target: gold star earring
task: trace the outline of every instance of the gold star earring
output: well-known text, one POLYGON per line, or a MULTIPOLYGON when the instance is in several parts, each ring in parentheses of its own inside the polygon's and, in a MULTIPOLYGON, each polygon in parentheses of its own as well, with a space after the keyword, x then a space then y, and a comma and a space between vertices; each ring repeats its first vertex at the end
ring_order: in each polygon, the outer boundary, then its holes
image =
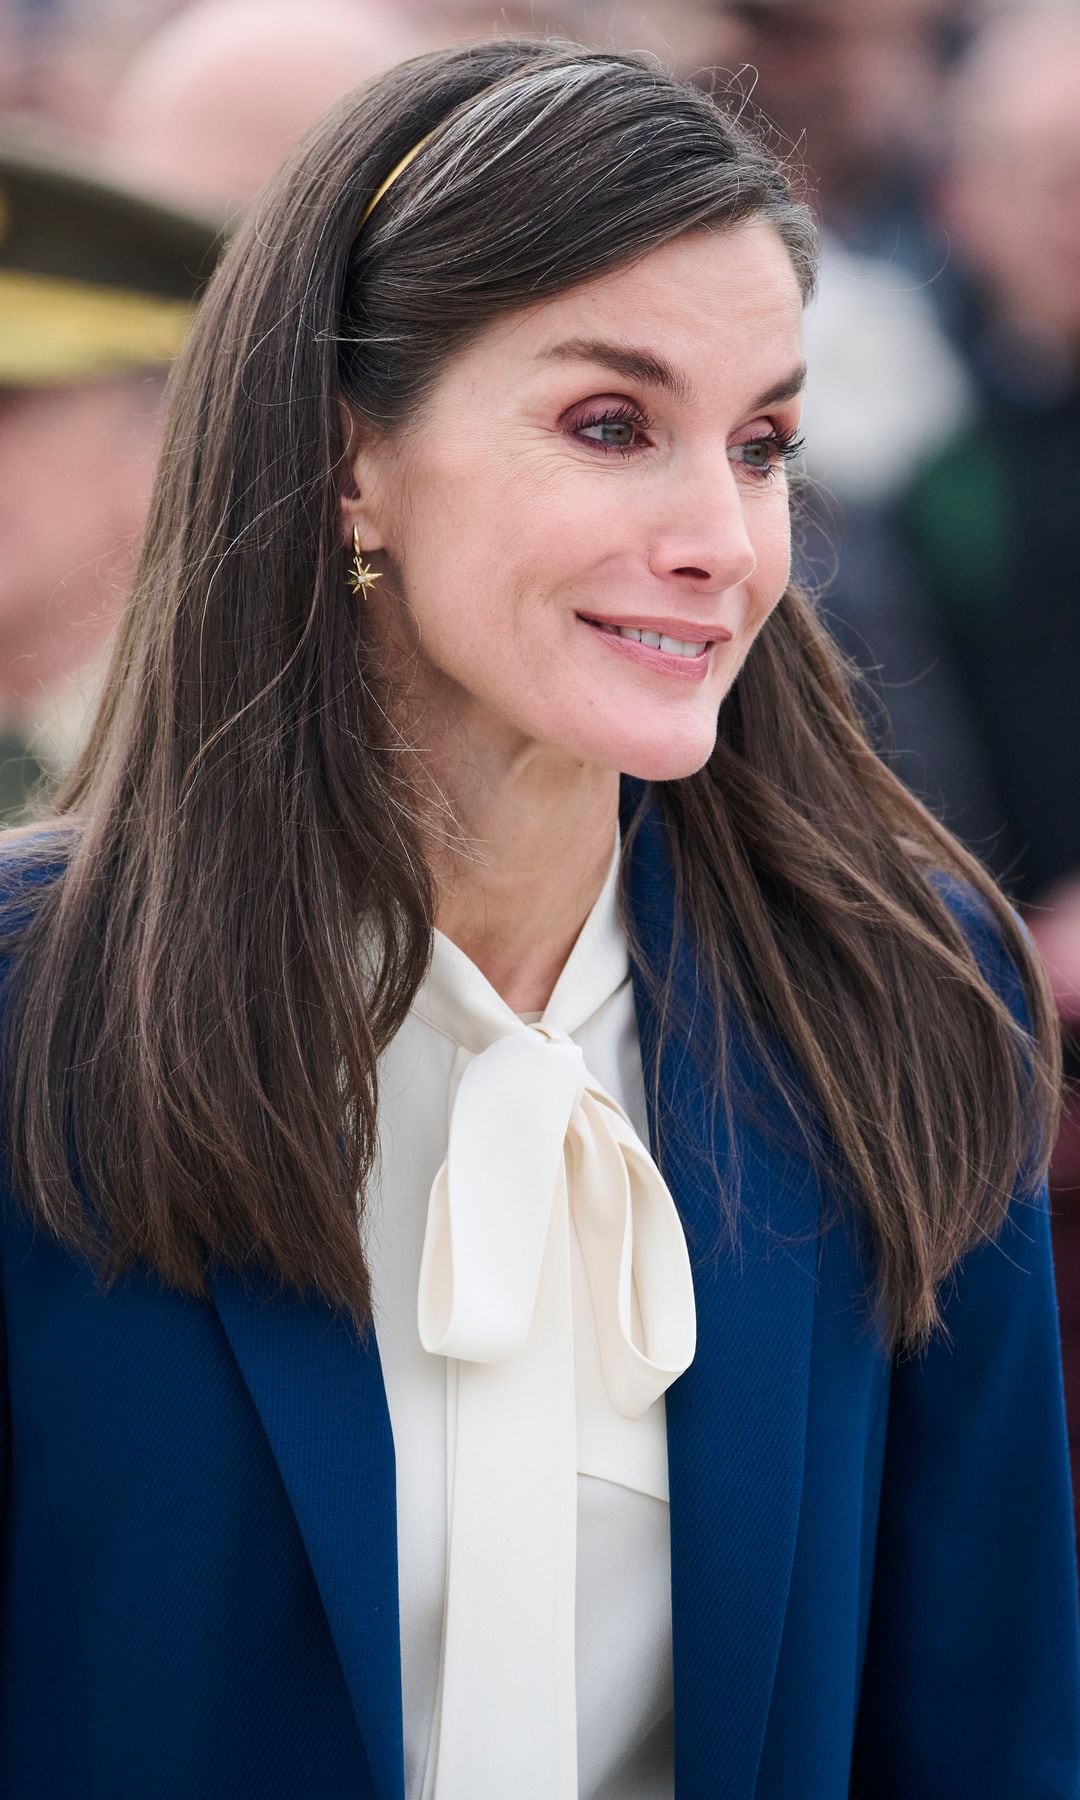
POLYGON ((381 572, 376 572, 363 561, 358 527, 354 525, 352 535, 353 552, 348 577, 348 584, 354 594, 366 594, 367 590, 381 577, 381 572))

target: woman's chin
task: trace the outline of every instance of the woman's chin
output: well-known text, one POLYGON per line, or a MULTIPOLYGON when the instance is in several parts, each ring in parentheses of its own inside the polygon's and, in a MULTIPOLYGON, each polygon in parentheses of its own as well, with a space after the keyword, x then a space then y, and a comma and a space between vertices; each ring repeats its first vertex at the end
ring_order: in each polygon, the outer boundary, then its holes
POLYGON ((605 769, 645 781, 674 781, 693 775, 710 759, 716 744, 716 718, 712 715, 695 721, 682 721, 683 729, 673 729, 671 720, 658 722, 652 730, 629 729, 627 720, 594 722, 589 730, 552 728, 551 721, 542 734, 534 729, 529 735, 550 750, 561 752, 571 765, 605 769))
POLYGON ((622 774, 630 775, 646 781, 672 781, 688 777, 702 768, 712 754, 716 740, 715 721, 710 730, 677 734, 670 731, 652 736, 621 733, 619 746, 613 746, 612 761, 622 774))
POLYGON ((706 750, 694 758, 678 758, 667 755, 643 756, 630 760, 624 760, 620 765, 620 773, 651 782, 668 782, 684 779, 696 773, 708 760, 711 750, 706 750))

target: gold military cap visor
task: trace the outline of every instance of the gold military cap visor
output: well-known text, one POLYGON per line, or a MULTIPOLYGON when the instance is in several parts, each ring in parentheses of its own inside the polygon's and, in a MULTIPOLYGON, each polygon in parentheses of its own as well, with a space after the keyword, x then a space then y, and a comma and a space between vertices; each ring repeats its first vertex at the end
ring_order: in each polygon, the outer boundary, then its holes
POLYGON ((0 386, 51 386, 170 363, 184 340, 200 291, 209 277, 222 242, 218 222, 181 211, 79 170, 35 145, 0 142, 0 386))

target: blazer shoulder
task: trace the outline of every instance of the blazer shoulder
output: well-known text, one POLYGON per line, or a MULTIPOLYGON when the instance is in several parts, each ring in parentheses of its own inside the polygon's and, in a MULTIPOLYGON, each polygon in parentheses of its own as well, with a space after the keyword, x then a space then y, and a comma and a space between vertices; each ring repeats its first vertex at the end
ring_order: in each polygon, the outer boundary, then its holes
POLYGON ((61 820, 0 830, 0 945, 6 958, 12 947, 7 940, 15 939, 29 921, 41 894, 62 876, 70 858, 72 828, 61 820))

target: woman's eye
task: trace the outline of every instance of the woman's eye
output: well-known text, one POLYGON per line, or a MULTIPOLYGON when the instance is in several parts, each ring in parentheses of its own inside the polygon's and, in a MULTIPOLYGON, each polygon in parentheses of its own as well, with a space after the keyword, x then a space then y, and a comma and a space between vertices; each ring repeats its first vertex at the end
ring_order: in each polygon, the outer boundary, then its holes
POLYGON ((777 433, 746 441, 733 447, 729 454, 733 460, 740 462, 757 477, 767 479, 773 477, 789 462, 794 460, 800 453, 803 446, 803 440, 792 433, 783 435, 777 433))
POLYGON ((648 422, 638 413, 623 409, 590 416, 580 421, 574 428, 575 435, 599 446, 602 450, 628 453, 636 447, 639 436, 648 428, 648 422))

